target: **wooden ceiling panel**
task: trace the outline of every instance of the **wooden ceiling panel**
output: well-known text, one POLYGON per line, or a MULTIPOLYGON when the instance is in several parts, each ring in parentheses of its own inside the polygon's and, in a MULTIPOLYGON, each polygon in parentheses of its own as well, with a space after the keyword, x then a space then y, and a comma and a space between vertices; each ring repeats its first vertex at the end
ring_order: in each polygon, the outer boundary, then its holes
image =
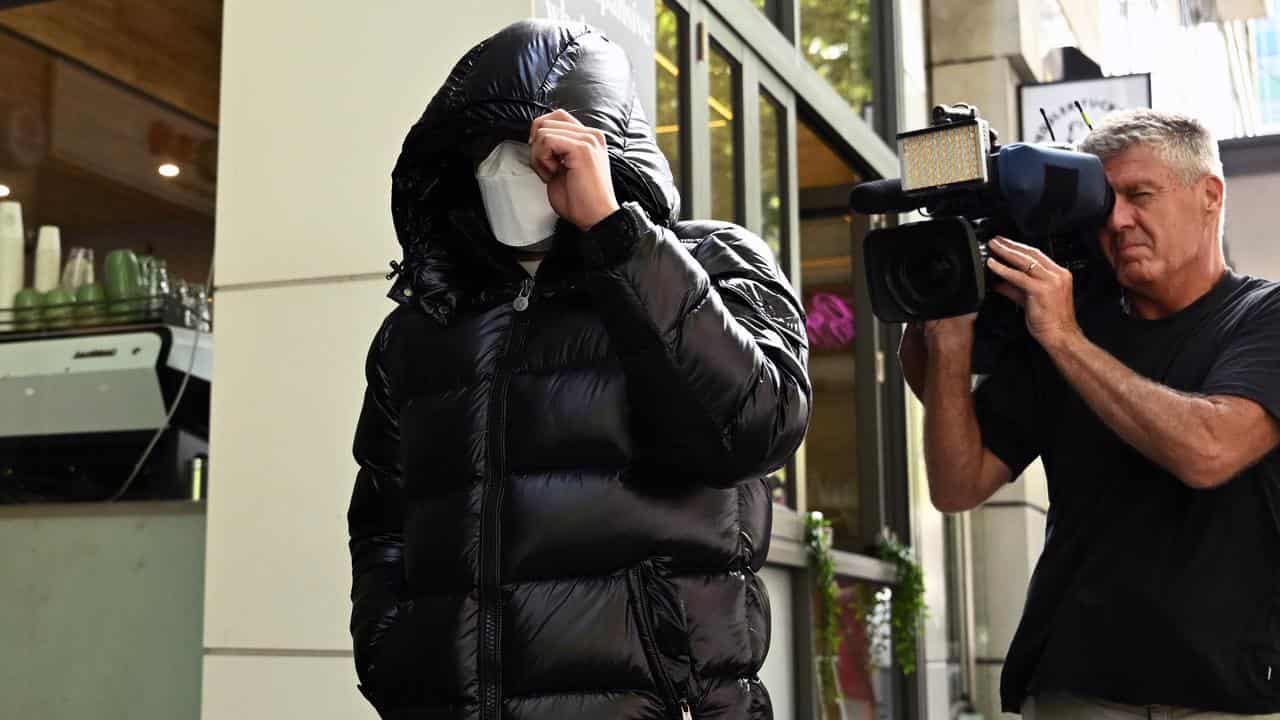
POLYGON ((56 0, 0 11, 0 26, 29 38, 121 82, 176 107, 209 124, 217 125, 218 113, 222 12, 222 0, 56 0))

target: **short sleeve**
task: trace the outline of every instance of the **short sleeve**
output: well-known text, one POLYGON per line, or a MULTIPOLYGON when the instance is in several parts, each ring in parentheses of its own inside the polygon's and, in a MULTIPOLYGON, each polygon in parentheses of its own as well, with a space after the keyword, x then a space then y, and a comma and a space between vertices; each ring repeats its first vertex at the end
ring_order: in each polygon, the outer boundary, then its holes
POLYGON ((1036 398, 1041 396, 1038 386, 1037 359, 1028 347, 1021 346, 1006 353, 992 373, 981 380, 974 392, 975 410, 984 446, 1010 468, 1015 478, 1040 455, 1039 435, 1034 432, 1036 416, 1036 398))
POLYGON ((1270 283, 1264 288, 1255 292, 1255 299, 1245 311, 1245 316, 1233 334, 1228 339, 1211 367, 1201 391, 1205 395, 1228 395, 1242 397, 1256 402, 1274 417, 1280 420, 1280 284, 1270 283))

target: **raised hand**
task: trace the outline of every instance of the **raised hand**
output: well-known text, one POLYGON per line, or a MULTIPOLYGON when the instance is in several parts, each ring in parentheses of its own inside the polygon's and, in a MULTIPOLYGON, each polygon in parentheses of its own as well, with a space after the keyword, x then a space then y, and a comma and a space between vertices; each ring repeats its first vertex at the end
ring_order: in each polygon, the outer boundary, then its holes
POLYGON ((547 185, 549 203, 559 216, 585 232, 619 208, 613 189, 605 136, 601 131, 583 125, 564 109, 535 118, 530 131, 531 167, 547 185))

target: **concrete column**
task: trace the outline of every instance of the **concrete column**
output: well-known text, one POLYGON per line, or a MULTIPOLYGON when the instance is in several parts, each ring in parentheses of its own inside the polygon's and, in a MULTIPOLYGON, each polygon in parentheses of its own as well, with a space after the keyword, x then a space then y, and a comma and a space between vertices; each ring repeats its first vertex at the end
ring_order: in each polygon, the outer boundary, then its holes
POLYGON ((1037 460, 1017 481, 1003 488, 985 504, 972 512, 970 518, 973 554, 974 647, 976 659, 976 691, 975 704, 986 718, 1000 718, 999 682, 1005 656, 1022 614, 1029 579, 1043 547, 1048 496, 1043 468, 1037 460))
POLYGON ((933 103, 967 102, 977 106, 1005 141, 1015 140, 1018 127, 1017 87, 1020 83, 1037 81, 1044 50, 1039 46, 1037 30, 1040 18, 1040 0, 938 0, 930 3, 933 103))
POLYGON ((376 715, 358 694, 347 626, 350 580, 344 516, 356 468, 349 453, 363 386, 363 359, 373 334, 391 305, 385 298, 387 262, 400 256, 390 217, 390 174, 403 137, 456 61, 469 47, 498 28, 532 14, 531 0, 487 0, 462 6, 444 2, 313 3, 302 0, 227 0, 224 11, 219 183, 215 261, 217 296, 217 351, 211 417, 212 482, 208 505, 202 715, 207 720, 254 718, 372 719, 376 715))
MULTIPOLYGON (((933 83, 933 103, 967 102, 978 106, 982 114, 1000 134, 1003 142, 1019 141, 1017 91, 1019 84, 1051 80, 1045 75, 1044 56, 1051 48, 1041 41, 1042 0, 939 0, 930 3, 931 43, 931 76, 933 83)), ((1090 57, 1099 58, 1102 48, 1100 17, 1096 5, 1080 0, 1059 0, 1057 9, 1069 27, 1078 47, 1090 57)))
POLYGON ((923 441, 923 406, 911 395, 907 404, 909 476, 913 534, 912 543, 924 574, 925 586, 925 601, 928 609, 919 656, 919 673, 921 717, 930 720, 950 720, 950 692, 948 660, 948 607, 947 586, 946 535, 943 514, 933 508, 929 496, 928 481, 924 466, 923 441))

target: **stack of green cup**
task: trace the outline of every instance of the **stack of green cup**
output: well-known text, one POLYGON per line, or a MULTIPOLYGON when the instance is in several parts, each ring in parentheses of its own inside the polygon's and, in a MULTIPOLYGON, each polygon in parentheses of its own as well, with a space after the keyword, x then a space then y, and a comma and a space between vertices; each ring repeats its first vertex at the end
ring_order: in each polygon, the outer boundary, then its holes
POLYGON ((13 331, 18 329, 18 313, 16 305, 16 294, 12 297, 4 298, 0 297, 0 332, 6 332, 13 331))
POLYGON ((73 306, 75 299, 71 293, 61 288, 55 288, 45 293, 43 297, 43 304, 42 317, 45 327, 52 329, 63 329, 71 326, 73 314, 73 306))
POLYGON ((75 316, 77 323, 85 325, 94 325, 104 322, 106 315, 107 305, 105 292, 103 286, 97 283, 87 283, 77 288, 76 299, 75 316))
POLYGON ((33 289, 29 288, 20 291, 16 294, 13 302, 14 314, 14 329, 21 331, 32 331, 40 329, 41 323, 41 316, 42 294, 33 289))
POLYGON ((140 300, 144 293, 140 263, 136 255, 132 250, 115 250, 107 255, 104 262, 105 280, 105 294, 108 301, 108 310, 111 322, 128 322, 137 320, 141 313, 144 303, 140 300))

